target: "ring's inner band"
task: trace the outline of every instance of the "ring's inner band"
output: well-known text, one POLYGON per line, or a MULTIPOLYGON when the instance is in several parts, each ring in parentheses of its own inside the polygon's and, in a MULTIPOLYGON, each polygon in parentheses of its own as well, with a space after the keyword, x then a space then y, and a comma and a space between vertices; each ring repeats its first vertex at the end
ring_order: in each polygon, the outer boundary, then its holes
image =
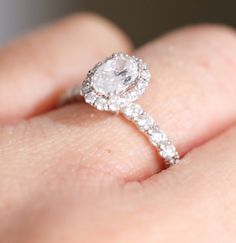
POLYGON ((64 93, 61 96, 59 100, 59 104, 58 105, 59 107, 67 104, 70 103, 77 101, 83 98, 80 94, 81 90, 81 86, 77 85, 79 86, 75 86, 69 89, 64 93))

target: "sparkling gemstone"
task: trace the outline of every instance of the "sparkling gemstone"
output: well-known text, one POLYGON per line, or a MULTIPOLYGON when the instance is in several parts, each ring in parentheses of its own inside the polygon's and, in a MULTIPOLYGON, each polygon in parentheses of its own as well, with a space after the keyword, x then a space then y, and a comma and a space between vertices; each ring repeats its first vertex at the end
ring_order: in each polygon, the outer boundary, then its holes
POLYGON ((150 80, 151 76, 150 72, 147 70, 143 70, 141 73, 141 77, 145 80, 150 80))
POLYGON ((97 98, 97 99, 95 103, 95 107, 96 106, 98 110, 107 110, 108 106, 107 104, 107 100, 104 98, 101 97, 97 98))
POLYGON ((170 144, 165 144, 167 145, 162 145, 161 147, 161 151, 160 153, 163 158, 167 160, 170 160, 175 157, 176 153, 176 150, 174 146, 170 144))
POLYGON ((140 81, 138 84, 138 90, 144 91, 145 89, 148 85, 149 84, 145 81, 140 81))
POLYGON ((150 136, 151 140, 154 145, 159 145, 165 143, 167 140, 167 135, 162 131, 158 128, 156 127, 152 128, 147 132, 151 135, 150 136))
POLYGON ((138 76, 138 65, 135 60, 131 57, 128 56, 118 55, 106 61, 97 68, 91 79, 92 84, 94 88, 97 92, 107 96, 114 93, 120 93, 125 90, 131 85, 132 85, 138 76))
POLYGON ((122 106, 122 101, 120 97, 114 96, 110 97, 110 98, 108 102, 109 108, 110 110, 115 112, 116 111, 120 110, 121 104, 122 106))
POLYGON ((91 88, 88 84, 84 84, 81 89, 82 93, 82 95, 84 95, 90 92, 91 88))
POLYGON ((154 121, 154 120, 145 113, 142 114, 138 116, 137 115, 136 122, 137 124, 141 130, 146 131, 153 125, 154 121))
POLYGON ((125 107, 125 109, 123 111, 126 117, 130 119, 136 119, 137 117, 138 116, 143 113, 143 109, 137 104, 130 104, 129 106, 125 107))
POLYGON ((132 92, 128 94, 128 98, 131 102, 136 100, 138 97, 139 90, 134 90, 136 91, 132 91, 132 92))
POLYGON ((85 99, 87 103, 92 104, 95 102, 96 98, 96 93, 92 91, 93 92, 90 92, 85 95, 85 99))

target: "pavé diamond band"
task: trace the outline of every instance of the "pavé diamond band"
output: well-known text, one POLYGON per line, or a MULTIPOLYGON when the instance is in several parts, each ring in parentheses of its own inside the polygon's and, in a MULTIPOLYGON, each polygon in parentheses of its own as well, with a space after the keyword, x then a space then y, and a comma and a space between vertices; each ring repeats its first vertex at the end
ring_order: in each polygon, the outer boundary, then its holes
POLYGON ((134 103, 144 92, 148 86, 151 76, 146 64, 139 58, 120 53, 116 53, 95 65, 95 67, 89 71, 86 78, 80 87, 74 87, 68 90, 62 98, 60 103, 64 104, 77 99, 82 96, 86 102, 99 110, 109 111, 123 114, 127 118, 135 123, 138 128, 147 135, 151 142, 157 149, 160 155, 164 160, 167 166, 176 164, 179 160, 179 155, 174 145, 170 141, 165 133, 161 130, 152 117, 147 114, 138 104, 134 103))

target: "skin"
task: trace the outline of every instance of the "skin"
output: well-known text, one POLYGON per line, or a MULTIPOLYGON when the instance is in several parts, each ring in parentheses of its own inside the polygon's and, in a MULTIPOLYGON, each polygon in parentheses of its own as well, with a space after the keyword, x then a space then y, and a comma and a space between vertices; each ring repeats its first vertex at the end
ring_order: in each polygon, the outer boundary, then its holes
POLYGON ((236 32, 229 27, 217 25, 202 25, 186 27, 163 36, 134 51, 127 36, 109 21, 90 13, 85 13, 67 18, 26 36, 0 50, 0 120, 1 124, 0 149, 0 242, 9 243, 61 243, 91 242, 178 243, 207 243, 211 242, 230 243, 236 242, 236 125, 236 32), (60 108, 56 107, 58 98, 65 88, 82 81, 88 69, 101 59, 117 51, 131 53, 144 59, 148 64, 152 74, 152 83, 139 102, 155 118, 177 147, 182 157, 182 163, 163 171, 163 163, 153 148, 134 126, 121 117, 98 111, 84 103, 77 103, 60 108))

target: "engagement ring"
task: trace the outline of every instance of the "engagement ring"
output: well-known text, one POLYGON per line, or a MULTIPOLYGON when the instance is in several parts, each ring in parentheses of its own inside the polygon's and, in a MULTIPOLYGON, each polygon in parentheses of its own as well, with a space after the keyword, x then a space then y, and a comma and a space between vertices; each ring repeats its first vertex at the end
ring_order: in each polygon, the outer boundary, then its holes
POLYGON ((160 155, 164 160, 167 166, 175 165, 179 160, 179 155, 174 145, 170 141, 165 133, 160 128, 151 116, 144 111, 135 101, 142 95, 149 84, 151 76, 146 64, 139 58, 120 53, 116 53, 97 64, 96 64, 94 68, 89 71, 86 78, 83 82, 81 86, 76 86, 68 90, 61 100, 62 104, 64 104, 73 100, 77 99, 82 96, 86 102, 99 110, 113 112, 122 114, 131 121, 134 122, 138 129, 147 135, 152 144, 156 147, 160 155))

